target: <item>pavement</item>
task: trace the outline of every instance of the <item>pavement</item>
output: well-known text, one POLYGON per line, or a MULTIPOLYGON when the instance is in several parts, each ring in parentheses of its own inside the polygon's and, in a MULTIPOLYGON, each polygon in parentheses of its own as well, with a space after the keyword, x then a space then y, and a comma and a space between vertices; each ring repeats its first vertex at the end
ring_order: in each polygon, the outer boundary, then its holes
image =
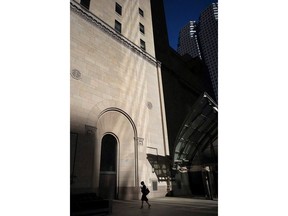
POLYGON ((113 200, 113 205, 112 212, 111 216, 171 216, 214 216, 218 215, 218 200, 191 199, 191 198, 168 197, 161 198, 153 198, 149 199, 149 203, 151 204, 151 208, 148 208, 148 205, 144 202, 143 209, 140 209, 141 205, 141 200, 131 200, 127 201, 121 200, 113 200))

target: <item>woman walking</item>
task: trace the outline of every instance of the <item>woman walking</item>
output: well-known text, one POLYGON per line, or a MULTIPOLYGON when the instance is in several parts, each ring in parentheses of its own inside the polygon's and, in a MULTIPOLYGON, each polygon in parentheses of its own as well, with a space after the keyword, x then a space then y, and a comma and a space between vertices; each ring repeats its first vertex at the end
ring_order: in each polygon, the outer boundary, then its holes
POLYGON ((140 208, 141 210, 143 207, 143 203, 145 200, 148 205, 148 208, 152 207, 151 206, 148 201, 147 195, 148 193, 147 192, 147 188, 145 184, 144 185, 144 181, 141 181, 142 188, 141 186, 142 197, 141 198, 142 204, 140 208))

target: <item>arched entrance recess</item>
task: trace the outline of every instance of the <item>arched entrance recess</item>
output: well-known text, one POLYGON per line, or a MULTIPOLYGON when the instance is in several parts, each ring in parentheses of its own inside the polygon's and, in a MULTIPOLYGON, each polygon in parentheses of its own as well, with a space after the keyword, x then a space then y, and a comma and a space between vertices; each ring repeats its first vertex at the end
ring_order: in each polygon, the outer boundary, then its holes
MULTIPOLYGON (((136 185, 138 185, 138 143, 136 125, 128 114, 119 108, 112 107, 106 109, 100 113, 96 123, 97 130, 96 135, 95 158, 94 181, 99 192, 103 193, 102 188, 102 183, 105 179, 105 173, 110 175, 109 177, 106 175, 111 181, 114 181, 112 175, 116 178, 116 196, 120 199, 132 199, 139 196, 135 193, 136 185), (115 148, 115 144, 111 144, 110 148, 116 149, 116 164, 115 171, 111 170, 103 165, 102 161, 102 157, 105 157, 105 143, 114 143, 117 143, 115 148)), ((112 189, 113 185, 110 192, 112 197, 112 189)))

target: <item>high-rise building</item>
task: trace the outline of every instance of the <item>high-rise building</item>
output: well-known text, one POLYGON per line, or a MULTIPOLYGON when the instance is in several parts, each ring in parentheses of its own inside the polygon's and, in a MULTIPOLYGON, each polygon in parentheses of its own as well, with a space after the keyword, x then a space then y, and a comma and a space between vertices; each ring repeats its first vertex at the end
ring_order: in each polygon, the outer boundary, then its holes
POLYGON ((198 32, 199 42, 201 53, 201 55, 208 69, 212 84, 215 96, 217 101, 218 101, 218 3, 213 3, 203 11, 200 16, 199 21, 199 28, 198 32))
POLYGON ((177 52, 181 55, 189 54, 192 58, 198 57, 204 61, 207 68, 209 72, 209 76, 211 80, 216 101, 218 101, 218 3, 213 3, 203 11, 200 16, 199 21, 189 21, 189 23, 180 30, 179 34, 177 52))
POLYGON ((87 193, 92 192, 103 198, 112 199, 139 199, 141 193, 139 189, 140 184, 143 180, 150 190, 150 197, 163 197, 167 192, 168 185, 165 181, 160 182, 156 174, 158 170, 147 159, 147 154, 157 157, 169 156, 169 147, 167 135, 165 111, 163 95, 160 63, 155 59, 155 55, 150 0, 70 0, 70 62, 71 66, 70 93, 71 167, 71 193, 87 193))
POLYGON ((178 39, 178 43, 177 52, 181 55, 189 54, 192 58, 199 57, 201 60, 201 54, 198 41, 196 29, 197 29, 197 25, 196 21, 189 21, 189 23, 180 30, 178 39))

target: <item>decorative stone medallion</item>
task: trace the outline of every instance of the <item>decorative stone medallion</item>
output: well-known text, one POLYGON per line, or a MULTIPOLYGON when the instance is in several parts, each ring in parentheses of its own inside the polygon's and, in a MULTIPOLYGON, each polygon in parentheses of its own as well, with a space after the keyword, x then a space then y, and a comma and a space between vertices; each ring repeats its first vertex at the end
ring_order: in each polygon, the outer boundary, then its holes
POLYGON ((79 70, 75 69, 73 69, 70 74, 71 74, 72 78, 76 79, 77 80, 81 79, 81 72, 79 70))
POLYGON ((150 102, 148 102, 147 105, 148 109, 150 109, 150 111, 153 107, 152 103, 150 102))

